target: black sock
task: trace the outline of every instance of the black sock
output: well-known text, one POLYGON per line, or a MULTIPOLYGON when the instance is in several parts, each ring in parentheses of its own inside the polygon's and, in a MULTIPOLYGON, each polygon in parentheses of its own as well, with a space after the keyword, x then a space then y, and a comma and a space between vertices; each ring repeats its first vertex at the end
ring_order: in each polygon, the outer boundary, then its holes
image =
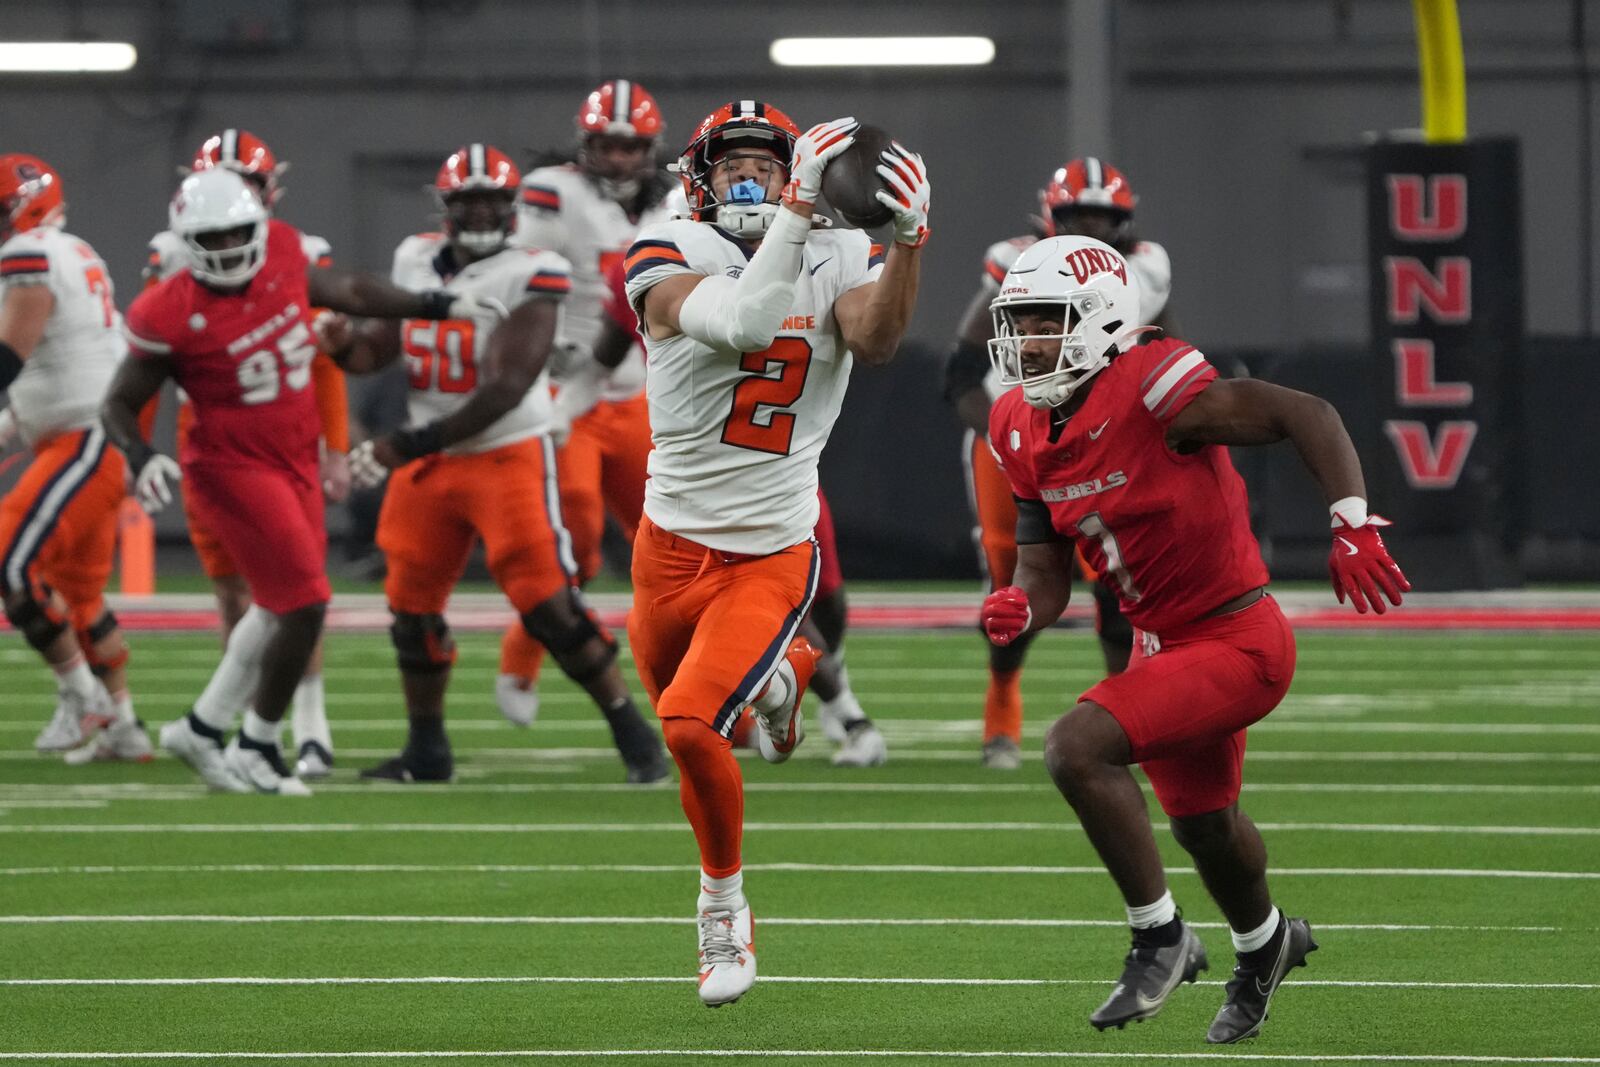
POLYGON ((625 760, 630 763, 639 762, 653 758, 659 744, 654 733, 649 727, 630 698, 620 697, 601 709, 611 729, 616 747, 625 760))
POLYGON ((1141 929, 1137 931, 1140 938, 1163 948, 1174 946, 1181 940, 1183 925, 1180 916, 1175 916, 1172 920, 1160 926, 1141 929))

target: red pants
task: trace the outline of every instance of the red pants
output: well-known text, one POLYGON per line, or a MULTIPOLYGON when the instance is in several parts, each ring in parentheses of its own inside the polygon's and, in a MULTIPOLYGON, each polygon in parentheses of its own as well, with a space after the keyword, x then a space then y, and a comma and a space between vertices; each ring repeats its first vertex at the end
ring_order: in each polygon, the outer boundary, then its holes
POLYGON ((328 601, 332 596, 326 573, 326 539, 323 501, 315 470, 299 473, 271 468, 194 461, 184 469, 184 491, 189 511, 215 536, 247 582, 253 601, 271 613, 280 614, 328 601))

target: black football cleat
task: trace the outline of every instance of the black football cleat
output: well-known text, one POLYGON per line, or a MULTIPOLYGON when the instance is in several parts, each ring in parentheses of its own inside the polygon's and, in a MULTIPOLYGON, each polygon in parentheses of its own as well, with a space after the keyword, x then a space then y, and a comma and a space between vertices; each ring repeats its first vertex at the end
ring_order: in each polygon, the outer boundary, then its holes
POLYGON ((653 751, 625 760, 626 769, 626 783, 631 784, 652 784, 669 778, 671 773, 671 762, 659 747, 653 751))
POLYGON ((1110 1027, 1123 1028, 1127 1023, 1143 1021, 1158 1014, 1170 994, 1182 982, 1194 982, 1200 972, 1209 969, 1205 950, 1197 935, 1180 919, 1176 919, 1181 933, 1175 943, 1163 946, 1165 928, 1135 930, 1123 973, 1108 999, 1090 1017, 1091 1025, 1102 1031, 1110 1027))
POLYGON ((397 756, 375 766, 361 771, 359 777, 365 780, 386 780, 400 782, 450 782, 453 778, 453 758, 450 748, 446 746, 420 751, 408 746, 397 756))
POLYGON ((1307 955, 1318 948, 1307 921, 1299 918, 1285 918, 1277 937, 1258 953, 1240 954, 1231 979, 1227 984, 1225 1002, 1209 1028, 1206 1039, 1208 1043, 1234 1043, 1256 1036, 1265 1022, 1273 993, 1295 967, 1305 966, 1307 955))

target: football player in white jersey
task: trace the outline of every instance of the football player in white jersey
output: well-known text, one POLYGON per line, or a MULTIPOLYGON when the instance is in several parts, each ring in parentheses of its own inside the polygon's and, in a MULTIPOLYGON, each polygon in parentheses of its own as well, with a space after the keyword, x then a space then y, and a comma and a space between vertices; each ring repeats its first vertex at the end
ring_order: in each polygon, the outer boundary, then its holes
MULTIPOLYGON (((627 341, 613 352, 605 329, 608 270, 619 265, 638 230, 684 209, 679 191, 661 167, 656 153, 665 126, 657 102, 642 86, 625 79, 612 79, 590 92, 576 114, 578 148, 576 161, 536 168, 523 178, 519 195, 519 219, 512 241, 517 246, 555 251, 571 263, 572 291, 563 309, 563 343, 552 356, 549 373, 557 388, 554 416, 563 521, 571 536, 581 584, 600 569, 602 536, 607 513, 631 542, 641 514, 650 441, 642 351, 627 341)), ((505 632, 495 696, 504 716, 516 725, 530 725, 538 711, 536 684, 544 650, 515 622, 505 632)))
MULTIPOLYGON (((992 589, 1009 585, 1016 560, 1015 534, 1016 514, 1009 484, 985 445, 990 407, 1001 391, 997 376, 991 369, 987 344, 993 328, 989 307, 1004 277, 1020 255, 1043 236, 1076 235, 1099 239, 1119 250, 1138 277, 1141 322, 1168 327, 1165 312, 1171 284, 1170 260, 1161 245, 1136 238, 1132 227, 1136 197, 1127 178, 1119 169, 1090 156, 1059 167, 1040 194, 1041 213, 1035 221, 1038 232, 995 243, 987 250, 982 281, 962 321, 957 343, 946 366, 945 395, 967 428, 963 448, 969 491, 977 522, 974 532, 992 589)), ((1012 770, 1020 766, 1020 736, 1023 712, 1019 677, 1031 634, 1005 647, 989 644, 990 676, 985 699, 982 762, 990 768, 1012 770)), ((1099 581, 1079 558, 1080 572, 1093 588, 1097 611, 1096 626, 1108 672, 1115 675, 1127 665, 1133 631, 1118 607, 1114 592, 1099 581)))
MULTIPOLYGON (((290 164, 279 161, 269 146, 248 130, 228 128, 202 142, 189 168, 179 168, 182 175, 220 167, 238 174, 253 185, 270 212, 285 193, 280 179, 290 164)), ((343 375, 324 354, 313 359, 312 378, 322 425, 322 481, 327 499, 338 502, 349 493, 349 443, 347 394, 343 375)), ((326 714, 320 639, 304 676, 294 695, 291 715, 299 778, 312 779, 327 777, 333 762, 332 737, 326 714)), ((251 604, 250 591, 238 564, 224 548, 220 538, 192 513, 184 500, 191 541, 204 571, 213 583, 225 647, 232 630, 251 604)), ((182 238, 166 229, 150 239, 145 276, 147 288, 189 268, 188 249, 182 238)), ((318 268, 332 264, 332 246, 322 237, 302 233, 301 245, 307 261, 318 268)), ((180 390, 177 424, 180 447, 193 422, 193 410, 180 390)), ((142 414, 147 439, 154 422, 155 402, 142 414)), ((233 662, 218 672, 221 679, 232 678, 233 662)))
POLYGON ((467 295, 507 311, 503 319, 421 320, 369 323, 354 333, 347 322, 326 321, 323 342, 349 370, 376 370, 404 353, 410 377, 410 426, 362 445, 352 455, 353 473, 360 484, 375 484, 392 469, 376 536, 387 562, 386 593, 394 620, 391 632, 403 681, 410 731, 401 754, 364 772, 362 777, 410 781, 450 780, 454 763, 444 728, 444 697, 456 652, 443 611, 476 539, 483 538, 489 570, 528 630, 605 714, 631 782, 655 782, 671 773, 659 739, 635 707, 616 664, 617 643, 588 610, 578 592, 569 536, 562 525, 545 366, 558 335, 560 304, 571 288, 567 261, 555 253, 507 246, 516 222, 517 167, 493 145, 470 144, 451 154, 439 171, 435 187, 446 213, 443 232, 407 237, 394 254, 393 281, 402 288, 467 295))
POLYGON ((650 369, 647 386, 653 441, 643 519, 633 551, 634 608, 629 617, 630 648, 680 770, 680 796, 700 848, 699 997, 712 1007, 737 1000, 756 979, 752 916, 741 879, 742 782, 729 737, 747 705, 756 712, 762 754, 775 763, 787 759, 803 736, 799 705, 819 652, 796 633, 817 587, 817 461, 839 411, 854 360, 881 365, 893 357, 913 311, 927 226, 929 186, 921 159, 897 145, 881 153, 882 200, 894 214, 895 244, 883 258, 860 231, 830 229, 812 215, 825 165, 854 143, 855 120, 842 119, 801 132, 783 112, 752 99, 726 104, 701 122, 678 164, 693 216, 643 229, 626 260, 627 295, 642 319, 650 369))
POLYGON ((106 606, 102 593, 112 570, 125 470, 122 453, 108 446, 98 409, 124 352, 111 280, 105 264, 88 244, 64 231, 65 208, 60 177, 46 162, 27 154, 0 155, 0 390, 8 393, 9 405, 0 416, 0 449, 17 438, 32 451, 30 465, 0 504, 0 587, 7 619, 56 673, 60 704, 34 744, 41 751, 66 751, 69 762, 109 759, 149 760, 153 748, 135 715, 127 685, 127 648, 115 617, 106 606))

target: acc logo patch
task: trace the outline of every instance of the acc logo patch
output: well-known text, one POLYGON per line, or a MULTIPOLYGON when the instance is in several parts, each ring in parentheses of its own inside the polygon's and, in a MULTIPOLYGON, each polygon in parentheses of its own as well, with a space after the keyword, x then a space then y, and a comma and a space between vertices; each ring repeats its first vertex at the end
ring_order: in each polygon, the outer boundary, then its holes
POLYGON ((206 327, 207 321, 203 315, 199 313, 194 313, 188 321, 189 328, 194 332, 202 332, 206 327))

